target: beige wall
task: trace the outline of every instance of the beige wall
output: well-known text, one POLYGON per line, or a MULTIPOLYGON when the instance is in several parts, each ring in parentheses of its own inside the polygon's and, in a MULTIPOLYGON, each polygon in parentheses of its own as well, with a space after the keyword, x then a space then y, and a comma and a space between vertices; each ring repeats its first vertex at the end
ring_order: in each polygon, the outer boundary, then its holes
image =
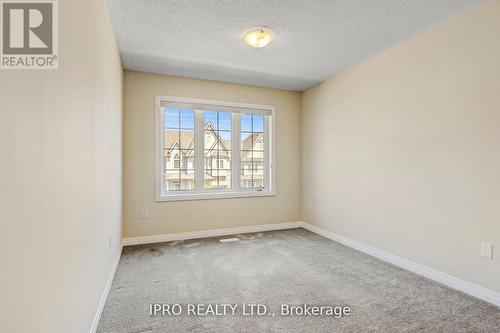
POLYGON ((119 245, 121 230, 121 96, 122 70, 105 1, 97 0, 87 1, 59 1, 59 51, 60 65, 58 70, 0 71, 0 327, 0 332, 53 333, 68 333, 89 332, 119 245), (112 237, 111 249, 108 246, 108 237, 112 237))
POLYGON ((300 217, 300 94, 295 92, 210 81, 183 78, 136 72, 126 71, 124 82, 124 231, 125 237, 205 230, 227 227, 248 226, 261 224, 298 221, 300 217), (238 102, 275 105, 277 109, 277 197, 268 197, 168 202, 155 202, 154 172, 155 106, 155 98, 156 94, 172 96, 232 101, 238 102), (151 219, 147 222, 142 222, 138 219, 141 207, 148 209, 151 219))
POLYGON ((495 0, 476 8, 382 54, 304 92, 302 105, 304 220, 334 232, 496 291, 500 291, 500 41, 500 1, 495 0), (480 241, 495 243, 494 261, 480 257, 480 241), (306 209, 309 201, 312 209, 306 209))

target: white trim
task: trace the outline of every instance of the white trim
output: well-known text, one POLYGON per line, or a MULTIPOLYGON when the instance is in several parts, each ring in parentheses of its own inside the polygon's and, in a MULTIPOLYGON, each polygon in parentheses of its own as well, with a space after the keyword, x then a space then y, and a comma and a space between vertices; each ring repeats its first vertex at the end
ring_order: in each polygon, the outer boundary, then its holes
POLYGON ((191 104, 200 105, 211 105, 216 106, 227 107, 231 107, 239 109, 267 110, 268 111, 274 112, 275 108, 274 106, 268 105, 254 104, 235 102, 215 100, 201 99, 190 98, 158 95, 157 94, 156 99, 160 101, 179 103, 191 104))
POLYGON ((232 166, 231 170, 232 174, 232 190, 236 192, 241 192, 241 149, 240 151, 241 143, 241 117, 240 113, 232 113, 232 133, 231 152, 232 166))
POLYGON ((183 240, 201 238, 205 238, 223 236, 238 234, 260 232, 266 231, 299 228, 302 226, 302 222, 289 222, 285 223, 267 224, 251 226, 214 229, 202 231, 188 232, 174 233, 145 236, 131 237, 123 238, 122 246, 156 243, 178 240, 183 240))
POLYGON ((170 201, 202 200, 239 198, 261 197, 276 196, 276 191, 255 191, 247 192, 243 191, 237 192, 220 190, 218 191, 211 191, 213 192, 206 191, 201 193, 197 192, 182 192, 171 195, 163 195, 155 199, 157 202, 170 201))
POLYGON ((163 131, 164 121, 163 117, 163 112, 161 112, 161 96, 155 96, 155 154, 155 180, 154 178, 155 186, 155 195, 157 200, 162 197, 162 182, 159 180, 163 178, 164 162, 164 153, 160 154, 159 152, 163 147, 164 138, 163 131))
POLYGON ((115 257, 112 268, 108 277, 103 293, 101 297, 95 317, 91 328, 90 333, 96 333, 98 326, 104 307, 105 306, 110 289, 119 263, 123 247, 123 241, 119 248, 115 257))
POLYGON ((271 156, 274 156, 274 150, 271 146, 274 141, 270 139, 274 132, 271 128, 274 122, 269 116, 265 116, 264 123, 264 150, 269 153, 264 157, 264 180, 263 184, 265 188, 269 188, 273 189, 274 176, 270 176, 273 174, 274 168, 270 159, 275 159, 271 156), (271 137, 269 134, 271 131, 271 137))
POLYGON ((257 197, 276 196, 276 106, 212 100, 156 95, 155 100, 155 194, 156 202, 211 199, 257 197), (233 121, 239 117, 233 117, 232 133, 233 139, 237 134, 238 138, 232 144, 232 155, 233 159, 232 168, 232 188, 221 190, 206 190, 203 186, 203 179, 204 155, 200 159, 200 155, 203 151, 203 131, 201 130, 201 137, 197 138, 197 130, 203 127, 198 125, 203 124, 202 114, 197 110, 195 116, 195 158, 196 164, 195 173, 196 189, 192 190, 167 193, 163 188, 163 171, 165 167, 164 148, 163 120, 162 104, 167 102, 191 105, 196 109, 204 105, 233 108, 233 115, 240 112, 249 113, 265 112, 265 134, 269 142, 266 146, 267 150, 265 177, 264 181, 266 188, 262 191, 255 189, 241 189, 239 182, 241 162, 236 164, 240 155, 240 145, 234 145, 240 141, 240 131, 236 131, 240 126, 233 121))
MULTIPOLYGON (((266 125, 271 128, 271 141, 269 145, 270 151, 270 158, 269 163, 270 173, 267 181, 270 188, 271 192, 276 193, 277 189, 277 156, 276 152, 277 132, 276 123, 277 125, 277 116, 275 110, 273 110, 271 118, 267 121, 271 123, 266 125)), ((268 136, 269 138, 269 133, 268 136)))
POLYGON ((364 244, 362 243, 334 233, 321 227, 302 222, 300 226, 312 232, 372 256, 381 260, 392 264, 409 271, 440 283, 500 307, 500 293, 480 286, 439 271, 412 261, 364 244))
MULTIPOLYGON (((194 132, 195 148, 194 152, 195 156, 195 188, 198 189, 203 188, 204 184, 204 169, 205 165, 204 148, 204 131, 196 132, 196 128, 203 128, 203 111, 199 110, 195 110, 195 130, 194 132)), ((160 199, 162 196, 160 194, 160 199)), ((164 158, 162 153, 163 160, 164 158)), ((163 178, 160 180, 163 181, 163 178)), ((156 181, 158 182, 158 178, 156 181)))

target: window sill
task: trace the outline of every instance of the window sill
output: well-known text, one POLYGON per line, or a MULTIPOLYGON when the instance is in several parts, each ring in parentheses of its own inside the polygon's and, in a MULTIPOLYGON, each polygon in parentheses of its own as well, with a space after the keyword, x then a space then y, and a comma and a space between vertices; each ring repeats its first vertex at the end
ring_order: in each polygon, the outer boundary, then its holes
POLYGON ((176 201, 199 200, 221 199, 236 198, 266 197, 272 196, 276 196, 276 191, 253 191, 251 192, 221 192, 199 193, 179 193, 167 195, 157 195, 156 202, 176 201))

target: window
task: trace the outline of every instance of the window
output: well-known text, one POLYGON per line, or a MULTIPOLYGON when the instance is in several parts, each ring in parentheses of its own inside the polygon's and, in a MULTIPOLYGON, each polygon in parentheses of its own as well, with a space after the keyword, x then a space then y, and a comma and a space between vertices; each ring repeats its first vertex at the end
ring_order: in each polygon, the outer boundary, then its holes
POLYGON ((241 122, 241 175, 240 179, 242 188, 253 188, 264 189, 264 163, 265 153, 264 130, 264 116, 260 114, 243 114, 240 116, 241 122))
POLYGON ((162 137, 163 141, 164 153, 162 158, 165 162, 164 167, 164 187, 166 191, 173 191, 194 190, 194 185, 195 173, 193 164, 194 156, 194 111, 187 109, 178 109, 170 108, 164 112, 163 123, 163 130, 162 137))
POLYGON ((180 159, 178 154, 176 153, 174 157, 174 169, 180 169, 180 159))
POLYGON ((231 158, 232 152, 231 148, 232 134, 232 112, 203 111, 204 148, 204 159, 210 161, 204 171, 204 189, 232 189, 231 175, 232 171, 231 166, 231 158))
POLYGON ((274 167, 274 106, 259 105, 170 97, 157 96, 156 133, 156 197, 159 201, 275 195, 274 185, 275 180, 274 167))

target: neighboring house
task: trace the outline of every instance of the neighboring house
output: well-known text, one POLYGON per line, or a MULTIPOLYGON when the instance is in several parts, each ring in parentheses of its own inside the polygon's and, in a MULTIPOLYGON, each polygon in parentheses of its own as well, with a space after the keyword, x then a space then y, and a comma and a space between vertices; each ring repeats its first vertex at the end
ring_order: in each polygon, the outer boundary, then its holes
POLYGON ((263 133, 249 133, 247 137, 241 142, 241 188, 257 188, 263 186, 264 172, 264 137, 263 133))
MULTIPOLYGON (((194 165, 194 131, 185 130, 175 131, 165 130, 164 138, 165 154, 165 178, 167 190, 189 190, 194 189, 195 176, 194 165)), ((204 189, 220 189, 231 188, 231 141, 220 138, 210 122, 205 125, 204 136, 204 189)), ((241 145, 241 187, 246 188, 262 187, 264 176, 264 137, 262 133, 248 133, 247 135, 243 134, 241 145)))

